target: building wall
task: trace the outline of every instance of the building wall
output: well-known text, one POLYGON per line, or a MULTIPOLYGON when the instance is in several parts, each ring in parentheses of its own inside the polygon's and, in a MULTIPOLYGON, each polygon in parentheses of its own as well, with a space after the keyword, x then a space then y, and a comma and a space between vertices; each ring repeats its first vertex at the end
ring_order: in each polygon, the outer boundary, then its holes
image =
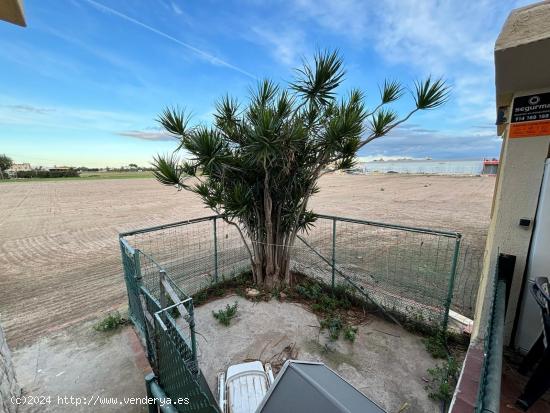
MULTIPOLYGON (((505 327, 505 342, 509 344, 514 322, 524 276, 528 253, 543 175, 545 159, 549 157, 550 145, 550 136, 509 139, 507 129, 504 135, 503 147, 493 206, 493 212, 486 245, 484 263, 476 309, 476 321, 472 337, 475 340, 483 338, 484 328, 487 322, 484 318, 488 312, 485 307, 488 302, 486 298, 492 284, 492 277, 495 271, 496 259, 499 253, 511 254, 516 256, 516 264, 510 294, 505 327), (527 228, 518 225, 520 218, 531 218, 531 225, 527 228)), ((516 96, 546 92, 543 90, 516 93, 516 96)))
POLYGON ((11 403, 10 399, 14 396, 19 396, 21 392, 16 379, 14 368, 4 332, 0 324, 0 413, 16 413, 15 405, 11 403))
POLYGON ((20 164, 13 164, 9 170, 8 168, 8 172, 29 171, 33 169, 29 163, 22 163, 20 164))

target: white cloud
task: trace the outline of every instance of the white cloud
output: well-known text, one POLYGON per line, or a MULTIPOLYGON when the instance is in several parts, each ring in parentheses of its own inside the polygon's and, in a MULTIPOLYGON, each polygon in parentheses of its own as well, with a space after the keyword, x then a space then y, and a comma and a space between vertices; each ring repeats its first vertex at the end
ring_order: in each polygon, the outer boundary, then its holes
POLYGON ((251 29, 254 36, 250 36, 252 41, 265 45, 270 49, 270 52, 276 61, 288 66, 295 66, 299 61, 300 56, 304 54, 305 47, 304 44, 304 36, 303 32, 289 28, 279 30, 276 32, 264 27, 255 26, 251 29))
POLYGON ((125 131, 116 132, 117 135, 145 140, 152 141, 172 141, 175 139, 174 136, 162 131, 137 130, 129 130, 125 131))
POLYGON ((180 8, 177 3, 173 2, 171 2, 172 10, 178 15, 182 15, 183 13, 183 12, 180 8))
POLYGON ((314 20, 324 28, 336 33, 343 34, 355 40, 365 40, 369 35, 369 26, 372 19, 373 11, 378 7, 376 3, 370 5, 368 1, 346 0, 298 0, 293 4, 300 15, 305 15, 314 20))
POLYGON ((131 23, 171 41, 189 50, 198 56, 211 64, 225 67, 240 73, 251 78, 256 79, 255 75, 216 56, 209 52, 194 46, 186 42, 180 40, 163 31, 142 22, 116 10, 97 2, 94 0, 84 0, 99 11, 116 16, 131 23))
POLYGON ((74 130, 85 130, 83 131, 95 130, 109 132, 123 128, 129 129, 134 128, 142 122, 142 117, 136 114, 129 113, 118 111, 100 110, 80 107, 52 106, 44 107, 33 102, 22 102, 16 99, 6 96, 0 95, 0 99, 6 103, 0 106, 0 124, 7 125, 19 125, 27 127, 31 127, 74 130))
POLYGON ((450 69, 449 66, 454 63, 481 65, 492 63, 492 49, 496 28, 492 24, 497 20, 495 3, 484 0, 479 0, 469 5, 464 2, 429 0, 420 1, 410 0, 389 0, 379 3, 380 7, 376 8, 376 30, 373 30, 376 47, 381 56, 393 62, 404 63, 427 70, 444 72, 450 69))
POLYGON ((452 102, 446 108, 454 114, 450 119, 473 120, 494 123, 495 113, 494 105, 493 52, 494 42, 505 19, 511 9, 527 4, 526 0, 511 2, 498 2, 491 0, 456 1, 452 0, 393 0, 375 1, 347 0, 338 2, 327 0, 298 0, 292 4, 302 13, 321 27, 356 44, 363 44, 374 49, 382 59, 391 64, 407 67, 411 73, 423 76, 430 74, 444 77, 453 85, 452 102))

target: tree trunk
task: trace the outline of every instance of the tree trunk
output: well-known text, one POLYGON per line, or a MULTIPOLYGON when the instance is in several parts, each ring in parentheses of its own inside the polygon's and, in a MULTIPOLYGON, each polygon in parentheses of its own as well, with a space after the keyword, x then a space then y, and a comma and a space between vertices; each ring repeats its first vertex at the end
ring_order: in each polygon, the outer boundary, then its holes
POLYGON ((255 242, 253 248, 254 255, 252 264, 253 278, 256 284, 269 289, 281 287, 292 284, 290 270, 290 250, 286 244, 271 244, 260 242, 255 242))

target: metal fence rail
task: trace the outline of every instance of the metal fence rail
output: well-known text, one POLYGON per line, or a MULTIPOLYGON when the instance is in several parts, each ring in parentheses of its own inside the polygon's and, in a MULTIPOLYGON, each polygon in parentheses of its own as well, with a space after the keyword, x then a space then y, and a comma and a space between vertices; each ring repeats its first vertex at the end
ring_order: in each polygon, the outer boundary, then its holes
MULTIPOLYGON (((236 276, 250 268, 249 254, 237 227, 226 222, 221 216, 212 216, 127 232, 119 235, 126 284, 128 292, 130 317, 136 327, 146 349, 155 376, 147 381, 149 391, 161 391, 174 400, 180 397, 192 397, 192 404, 170 406, 180 412, 218 412, 218 407, 197 364, 192 295, 219 282, 236 276), (174 318, 170 312, 177 308, 182 317, 174 318), (166 288, 172 292, 167 297, 166 288)), ((291 252, 291 268, 304 275, 321 281, 334 288, 342 285, 352 289, 359 296, 375 304, 391 314, 438 329, 446 330, 453 296, 458 290, 460 298, 471 297, 478 283, 456 279, 457 274, 468 273, 470 278, 472 265, 467 263, 467 255, 460 255, 461 235, 457 233, 324 215, 320 215, 311 230, 299 236, 291 252)), ((458 308, 465 308, 464 301, 458 308)))
POLYGON ((470 242, 466 239, 462 240, 458 259, 453 296, 453 300, 451 304, 451 309, 469 318, 473 319, 474 315, 478 289, 480 280, 480 276, 483 266, 485 238, 483 238, 470 242))
POLYGON ((407 319, 434 327, 447 328, 449 310, 453 292, 461 237, 458 233, 411 227, 324 215, 320 215, 313 228, 310 232, 299 237, 300 245, 294 248, 292 259, 294 269, 333 286, 340 284, 351 285, 367 298, 386 310, 407 319))
MULTIPOLYGON (((294 270, 329 284, 350 284, 378 305, 402 316, 428 325, 446 328, 449 309, 453 308, 470 317, 468 308, 473 306, 478 276, 471 276, 472 262, 472 251, 468 247, 466 255, 460 253, 461 237, 459 233, 330 216, 320 214, 313 229, 299 237, 292 249, 291 264, 294 270)), ((123 233, 121 238, 163 267, 174 282, 189 296, 223 279, 231 278, 250 268, 249 255, 236 227, 227 223, 218 215, 123 233)), ((142 259, 141 265, 145 285, 148 283, 149 264, 142 259)), ((149 290, 154 291, 154 284, 149 290)))
POLYGON ((512 276, 515 263, 515 256, 499 254, 496 264, 493 276, 493 282, 488 299, 490 304, 488 317, 486 323, 484 334, 484 357, 480 376, 480 380, 477 399, 475 409, 475 413, 496 413, 500 411, 500 401, 502 366, 504 341, 504 329, 506 310, 508 292, 512 276))
POLYGON ((148 394, 159 395, 172 402, 168 404, 162 403, 150 407, 150 412, 157 412, 157 407, 166 412, 186 412, 219 413, 218 407, 209 389, 197 363, 193 300, 183 292, 153 257, 133 247, 121 236, 120 243, 124 273, 129 302, 129 316, 135 326, 145 348, 149 362, 154 373, 146 378, 148 394))
POLYGON ((132 247, 142 251, 158 263, 162 264, 163 269, 169 274, 172 280, 184 290, 186 294, 191 295, 215 283, 220 279, 235 276, 250 268, 249 257, 245 246, 236 228, 215 215, 166 225, 128 232, 120 235, 122 239, 126 240, 132 247))

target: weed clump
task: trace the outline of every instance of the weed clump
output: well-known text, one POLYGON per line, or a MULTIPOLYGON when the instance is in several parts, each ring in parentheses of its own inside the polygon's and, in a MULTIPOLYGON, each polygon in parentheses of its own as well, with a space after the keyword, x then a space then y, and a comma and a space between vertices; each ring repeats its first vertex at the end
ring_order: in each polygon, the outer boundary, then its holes
POLYGON ((320 328, 327 331, 331 340, 338 340, 343 332, 343 338, 354 343, 358 329, 350 323, 349 319, 348 312, 353 307, 352 294, 348 286, 339 284, 333 289, 329 289, 316 282, 305 280, 294 288, 294 292, 299 297, 309 301, 310 307, 313 312, 317 313, 323 317, 320 321, 320 328))
POLYGON ((226 278, 222 277, 221 280, 216 283, 213 282, 211 285, 193 294, 193 304, 196 306, 202 305, 212 299, 218 298, 223 296, 230 292, 234 292, 240 296, 245 296, 245 288, 253 286, 252 275, 250 271, 245 271, 233 277, 226 278))
POLYGON ((423 340, 425 345, 426 351, 431 354, 434 358, 438 359, 442 359, 448 356, 448 352, 446 342, 446 337, 444 332, 439 331, 434 334, 428 337, 423 340))
POLYGON ((214 318, 218 320, 219 323, 225 326, 229 326, 232 319, 236 316, 237 312, 238 304, 236 301, 233 305, 226 304, 225 309, 220 310, 212 312, 214 318))
POLYGON ((431 399, 438 401, 449 402, 452 398, 457 383, 459 372, 459 367, 457 362, 454 357, 449 357, 447 361, 431 369, 427 370, 430 377, 429 383, 426 385, 425 389, 429 392, 428 394, 431 399))
POLYGON ((340 317, 336 316, 330 316, 320 321, 321 330, 328 330, 329 336, 331 340, 338 340, 340 334, 344 327, 344 324, 340 317))
POLYGON ((104 332, 118 329, 119 327, 128 323, 127 319, 121 316, 121 314, 117 311, 108 314, 103 320, 97 322, 94 326, 94 330, 104 332))
POLYGON ((347 341, 353 342, 355 341, 358 329, 357 327, 353 326, 346 326, 344 329, 344 339, 349 340, 347 341))

